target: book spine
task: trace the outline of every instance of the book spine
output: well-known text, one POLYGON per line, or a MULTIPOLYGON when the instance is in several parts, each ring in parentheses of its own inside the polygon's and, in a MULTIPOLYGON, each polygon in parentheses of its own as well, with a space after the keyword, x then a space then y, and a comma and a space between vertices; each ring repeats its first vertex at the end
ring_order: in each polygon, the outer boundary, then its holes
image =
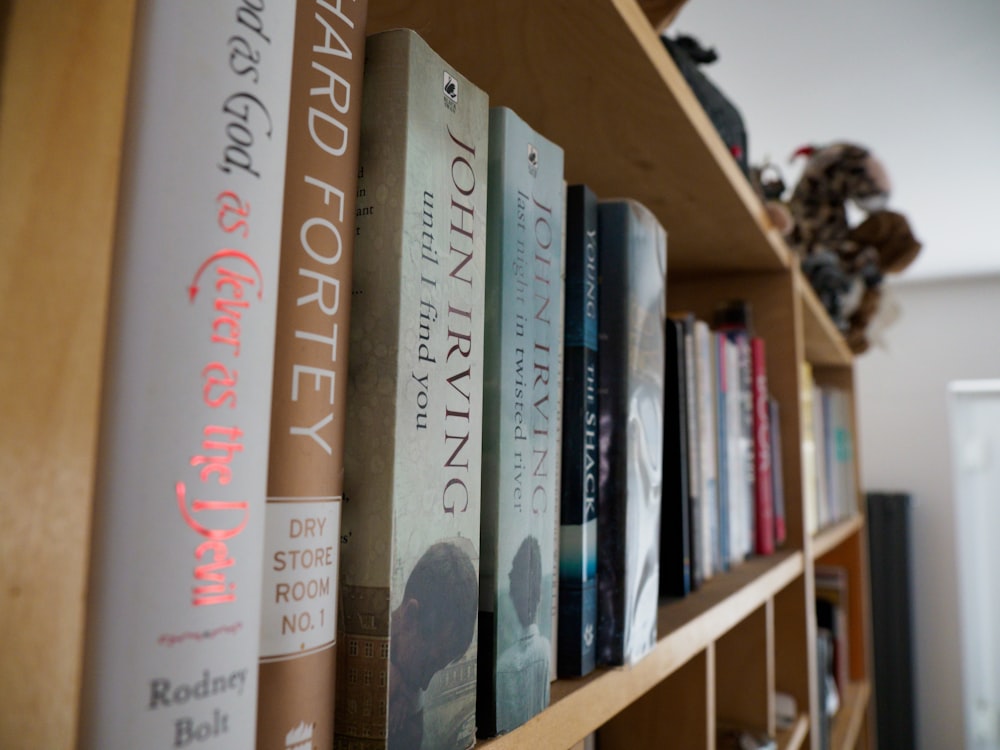
POLYGON ((771 465, 774 529, 774 539, 776 547, 784 544, 787 536, 787 529, 785 505, 780 412, 780 406, 778 400, 771 395, 768 400, 771 444, 771 465))
POLYGON ((769 408, 765 342, 762 338, 755 336, 750 339, 754 407, 753 416, 753 426, 755 465, 755 553, 761 555, 771 554, 775 551, 774 530, 774 506, 772 472, 770 412, 769 408))
POLYGON ((697 402, 697 412, 700 465, 701 527, 701 539, 703 579, 709 579, 719 569, 718 530, 718 461, 716 452, 715 389, 712 334, 706 321, 696 320, 694 326, 697 402))
POLYGON ((297 4, 289 121, 289 135, 278 300, 264 557, 257 742, 259 748, 295 747, 307 741, 318 747, 334 746, 335 647, 348 350, 348 336, 355 215, 367 0, 339 6, 303 0, 297 4))
POLYGON ((488 116, 487 96, 450 66, 412 31, 399 29, 368 36, 366 46, 351 325, 344 484, 335 748, 472 747, 475 739, 476 646, 482 450, 483 335, 488 116))
POLYGON ((664 412, 663 499, 661 521, 660 594, 669 597, 682 597, 691 592, 690 491, 687 418, 687 380, 683 322, 668 317, 666 324, 665 397, 664 412))
POLYGON ((751 343, 751 335, 745 326, 728 325, 718 328, 730 341, 733 360, 727 372, 732 374, 728 383, 730 395, 734 401, 733 412, 730 416, 728 436, 732 441, 730 469, 730 490, 732 518, 736 522, 730 524, 731 561, 740 562, 755 550, 755 460, 753 430, 754 406, 751 343))
POLYGON ((818 462, 818 454, 814 428, 814 384, 811 364, 803 361, 800 365, 799 380, 799 397, 801 432, 802 472, 802 496, 805 518, 806 533, 810 535, 815 534, 819 527, 818 462))
POLYGON ((697 381, 697 366, 695 360, 695 339, 694 330, 696 319, 692 312, 683 316, 684 330, 684 363, 685 389, 687 402, 686 411, 686 444, 688 459, 687 465, 689 482, 688 535, 690 552, 691 590, 699 589, 704 579, 703 570, 703 551, 700 545, 702 534, 702 512, 703 499, 701 493, 702 480, 701 475, 701 442, 699 434, 697 381))
POLYGON ((731 536, 730 525, 733 521, 731 510, 732 503, 731 498, 732 489, 731 470, 730 431, 735 428, 730 424, 729 391, 732 385, 732 376, 727 355, 727 338, 722 333, 712 331, 713 357, 715 366, 716 436, 716 450, 718 471, 717 494, 718 522, 717 527, 719 570, 726 571, 730 568, 731 554, 731 536))
POLYGON ((559 217, 558 272, 555 290, 558 300, 553 322, 555 329, 553 348, 555 353, 555 372, 552 385, 554 405, 553 428, 550 437, 550 449, 554 457, 553 476, 553 515, 552 528, 553 532, 552 563, 551 632, 550 681, 558 680, 559 582, 561 524, 563 416, 564 405, 565 349, 566 217, 567 181, 563 178, 559 199, 560 213, 559 217))
POLYGON ((747 468, 753 469, 752 459, 748 466, 746 459, 748 455, 744 439, 743 420, 743 359, 739 343, 728 336, 726 343, 727 401, 728 482, 729 496, 729 544, 730 562, 738 564, 746 559, 747 517, 747 468))
POLYGON ((137 11, 113 266, 94 509, 79 734, 79 747, 252 747, 255 739, 263 538, 278 269, 295 5, 268 5, 235 1, 206 3, 146 2, 137 11))
MULTIPOLYGON (((540 634, 549 642, 548 671, 550 681, 554 679, 556 663, 555 650, 557 615, 554 608, 558 600, 558 559, 557 534, 559 529, 561 444, 560 418, 562 393, 563 308, 564 275, 563 258, 565 208, 564 165, 562 149, 533 132, 527 153, 539 152, 534 162, 538 172, 531 185, 530 200, 534 208, 529 228, 529 243, 533 250, 533 335, 531 387, 531 447, 532 507, 545 542, 540 545, 543 565, 542 591, 544 611, 539 612, 540 634)), ((543 708, 548 706, 548 688, 545 688, 543 708)))
POLYGON ((557 494, 556 397, 560 383, 557 359, 561 342, 560 309, 563 202, 563 151, 531 129, 510 109, 494 108, 490 114, 490 137, 486 345, 484 493, 480 611, 480 668, 477 718, 481 737, 508 732, 548 706, 551 671, 553 578, 557 494))
POLYGON ((563 389, 563 415, 560 565, 559 588, 558 673, 566 678, 589 674, 596 666, 597 574, 597 451, 598 401, 597 349, 599 248, 597 242, 597 205, 595 193, 584 185, 571 185, 567 197, 566 307, 565 326, 565 363, 563 389))
POLYGON ((599 203, 599 242, 603 255, 599 293, 602 302, 599 314, 599 396, 600 400, 598 522, 600 526, 598 568, 599 602, 598 663, 609 665, 634 664, 655 645, 659 576, 660 519, 662 495, 664 353, 666 302, 666 234, 652 213, 635 201, 603 201, 599 203))

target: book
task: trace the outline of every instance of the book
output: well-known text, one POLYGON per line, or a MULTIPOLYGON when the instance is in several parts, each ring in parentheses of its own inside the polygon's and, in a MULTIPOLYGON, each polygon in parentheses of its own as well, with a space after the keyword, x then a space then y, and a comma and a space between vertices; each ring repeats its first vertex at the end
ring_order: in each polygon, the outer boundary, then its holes
POLYGON ((562 475, 563 409, 565 358, 565 314, 566 300, 565 296, 566 274, 566 207, 568 184, 564 177, 562 184, 562 200, 563 214, 561 224, 559 256, 558 307, 554 321, 558 326, 555 345, 556 381, 554 396, 554 429, 551 435, 551 444, 555 459, 554 476, 554 501, 552 574, 551 629, 551 658, 550 681, 554 682, 558 679, 559 603, 562 475))
POLYGON ((700 528, 702 579, 707 580, 721 569, 719 541, 719 519, 718 460, 716 442, 716 411, 717 393, 715 385, 715 360, 713 335, 706 321, 696 319, 694 325, 694 351, 696 395, 697 429, 699 445, 700 485, 699 489, 701 518, 700 528))
POLYGON ((685 389, 687 398, 686 420, 689 490, 688 530, 690 546, 691 590, 699 589, 704 579, 702 558, 704 553, 699 543, 702 536, 702 511, 703 499, 701 493, 702 480, 701 440, 699 433, 697 378, 697 367, 695 359, 695 326, 697 319, 693 313, 689 312, 680 316, 684 326, 685 389))
POLYGON ((564 220, 563 151, 508 108, 495 107, 490 110, 485 337, 483 496, 482 502, 477 723, 480 737, 501 734, 516 728, 548 706, 551 673, 553 572, 558 497, 557 391, 562 388, 557 363, 562 337, 560 314, 562 224, 564 220))
POLYGON ((833 650, 832 637, 829 631, 824 629, 817 629, 816 642, 816 670, 818 709, 818 743, 820 750, 831 750, 832 717, 836 712, 839 702, 839 698, 832 674, 832 654, 833 650))
POLYGON ((833 652, 832 658, 834 680, 841 694, 846 690, 849 680, 850 651, 848 610, 849 606, 847 569, 841 566, 829 565, 816 565, 814 569, 817 628, 831 632, 833 652))
POLYGON ((80 748, 198 747, 253 747, 255 738, 261 610, 262 556, 278 269, 294 22, 293 5, 253 6, 238 2, 178 3, 153 1, 137 6, 114 250, 92 529, 90 572, 78 739, 80 748))
POLYGON ((729 425, 735 429, 728 433, 733 442, 731 454, 736 460, 729 465, 731 481, 729 489, 732 509, 736 523, 730 525, 732 545, 731 560, 738 563, 754 553, 755 529, 754 505, 756 492, 755 484, 754 421, 754 406, 750 341, 753 335, 750 305, 745 300, 735 299, 723 303, 715 310, 714 327, 731 341, 736 351, 736 363, 728 369, 732 376, 729 384, 729 393, 736 399, 736 411, 729 425))
POLYGON ((684 322, 668 315, 666 319, 663 458, 663 481, 661 519, 660 569, 660 596, 680 598, 692 591, 692 543, 690 522, 692 497, 689 473, 689 459, 687 369, 684 322))
POLYGON ((736 553, 732 526, 738 522, 733 513, 737 488, 734 480, 735 464, 734 448, 735 434, 734 420, 735 404, 733 394, 733 345, 726 335, 717 331, 712 331, 714 379, 716 405, 715 412, 716 453, 718 470, 717 494, 718 521, 717 528, 719 563, 719 571, 728 571, 736 553))
POLYGON ((598 551, 598 663, 606 665, 634 664, 653 648, 656 642, 659 581, 660 516, 662 497, 662 462, 666 296, 666 232, 653 213, 637 201, 624 199, 599 201, 599 245, 601 252, 599 291, 599 416, 598 551))
POLYGON ((570 185, 567 192, 566 231, 566 263, 563 402, 563 435, 562 444, 558 645, 557 672, 564 677, 581 676, 592 672, 596 665, 597 587, 597 527, 598 349, 598 287, 599 251, 597 232, 597 197, 588 186, 570 185))
POLYGON ((783 545, 787 537, 787 531, 782 454, 782 440, 780 414, 780 402, 773 396, 769 396, 768 401, 769 406, 771 449, 771 466, 774 530, 774 540, 776 548, 783 545))
POLYGON ((829 502, 831 510, 831 520, 839 521, 848 518, 857 512, 858 504, 854 452, 852 434, 851 400, 849 394, 841 388, 825 387, 822 391, 824 403, 824 414, 827 439, 829 502))
POLYGON ((470 747, 474 743, 483 405, 483 338, 489 98, 453 68, 412 30, 397 29, 370 35, 366 43, 348 382, 339 616, 335 747, 348 748, 470 747))
POLYGON ((802 500, 806 532, 809 536, 815 534, 820 526, 819 512, 818 475, 818 454, 814 423, 814 382, 811 364, 803 361, 799 367, 799 378, 798 385, 801 432, 802 500))
POLYGON ((321 747, 333 747, 337 599, 350 303, 367 1, 337 7, 324 3, 297 3, 282 230, 264 549, 257 743, 259 748, 285 747, 289 737, 321 747))
POLYGON ((766 343, 760 336, 752 336, 750 340, 752 380, 753 412, 754 485, 755 499, 755 537, 754 552, 759 555, 770 555, 775 551, 774 499, 773 495, 771 423, 766 360, 766 343))

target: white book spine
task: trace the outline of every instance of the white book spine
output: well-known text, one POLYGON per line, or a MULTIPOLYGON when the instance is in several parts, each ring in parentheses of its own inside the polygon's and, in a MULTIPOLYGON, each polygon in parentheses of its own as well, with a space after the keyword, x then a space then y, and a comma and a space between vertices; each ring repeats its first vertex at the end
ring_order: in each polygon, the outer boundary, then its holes
POLYGON ((200 747, 250 748, 254 745, 261 594, 261 563, 274 341, 276 288, 287 128, 294 2, 266 4, 261 0, 154 0, 138 4, 112 281, 96 488, 79 743, 83 748, 200 747))

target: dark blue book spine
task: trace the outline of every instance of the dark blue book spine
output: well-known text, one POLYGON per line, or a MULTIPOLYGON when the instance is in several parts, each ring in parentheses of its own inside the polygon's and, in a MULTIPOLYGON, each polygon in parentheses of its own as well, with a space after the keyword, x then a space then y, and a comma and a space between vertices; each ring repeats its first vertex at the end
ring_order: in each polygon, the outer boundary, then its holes
POLYGON ((598 267, 599 259, 596 195, 585 185, 572 185, 567 189, 565 318, 561 497, 558 641, 557 673, 562 677, 583 676, 596 667, 597 590, 598 328, 598 267))

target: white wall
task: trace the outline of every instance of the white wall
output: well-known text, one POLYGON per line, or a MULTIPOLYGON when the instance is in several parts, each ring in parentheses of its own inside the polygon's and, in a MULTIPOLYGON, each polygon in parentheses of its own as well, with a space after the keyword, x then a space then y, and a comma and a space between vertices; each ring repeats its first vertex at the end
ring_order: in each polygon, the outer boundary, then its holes
POLYGON ((857 358, 856 381, 862 484, 865 490, 903 490, 913 494, 912 537, 917 740, 920 750, 964 747, 962 702, 960 632, 954 505, 947 405, 947 382, 962 379, 997 378, 1000 372, 1000 276, 891 285, 891 290, 901 306, 901 317, 887 330, 884 349, 873 349, 857 358))

